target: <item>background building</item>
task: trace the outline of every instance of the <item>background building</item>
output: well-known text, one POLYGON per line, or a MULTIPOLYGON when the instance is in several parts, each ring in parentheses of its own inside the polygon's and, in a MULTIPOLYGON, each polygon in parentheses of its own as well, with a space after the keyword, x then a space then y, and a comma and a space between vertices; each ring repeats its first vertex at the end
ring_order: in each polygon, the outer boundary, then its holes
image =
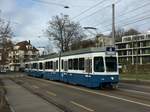
POLYGON ((18 71, 24 68, 24 64, 23 63, 27 61, 32 60, 34 58, 38 58, 39 53, 38 49, 37 49, 31 45, 30 41, 24 41, 20 42, 13 46, 12 52, 11 50, 9 53, 9 60, 10 64, 9 62, 9 67, 11 71, 18 71))
POLYGON ((95 41, 96 47, 101 47, 108 46, 112 46, 113 44, 113 39, 111 37, 104 35, 97 35, 95 41))
POLYGON ((150 64, 150 33, 145 33, 147 34, 142 34, 127 36, 122 37, 122 41, 121 42, 117 42, 116 45, 119 57, 119 63, 122 64, 136 64, 134 63, 143 64, 150 64))

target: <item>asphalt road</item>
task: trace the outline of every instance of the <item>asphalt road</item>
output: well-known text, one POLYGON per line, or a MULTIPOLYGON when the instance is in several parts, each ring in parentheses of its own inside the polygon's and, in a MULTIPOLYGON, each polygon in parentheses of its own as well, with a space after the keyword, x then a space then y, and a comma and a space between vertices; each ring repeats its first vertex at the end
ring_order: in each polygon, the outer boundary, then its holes
POLYGON ((119 88, 115 90, 106 89, 100 90, 91 89, 78 86, 71 85, 60 82, 51 81, 42 79, 25 76, 23 77, 19 77, 11 78, 12 80, 21 85, 25 87, 25 88, 43 98, 61 109, 66 112, 117 112, 150 112, 150 87, 146 86, 139 86, 132 84, 121 83, 119 84, 119 88))

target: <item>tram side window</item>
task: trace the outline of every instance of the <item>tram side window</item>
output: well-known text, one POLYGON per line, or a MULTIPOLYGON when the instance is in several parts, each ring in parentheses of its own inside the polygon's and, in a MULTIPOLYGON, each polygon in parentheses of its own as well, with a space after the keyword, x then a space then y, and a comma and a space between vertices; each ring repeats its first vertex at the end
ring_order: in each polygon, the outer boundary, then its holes
POLYGON ((55 72, 56 70, 56 62, 53 62, 53 68, 55 72))
POLYGON ((97 72, 104 72, 104 64, 103 57, 94 57, 94 71, 97 72))
POLYGON ((45 69, 50 69, 50 62, 46 62, 45 65, 45 69))
POLYGON ((84 70, 84 58, 79 58, 79 70, 84 70))
POLYGON ((45 69, 48 69, 48 62, 45 62, 45 69))
POLYGON ((106 64, 106 71, 109 72, 116 72, 117 70, 117 61, 116 57, 107 57, 105 58, 106 64))
POLYGON ((50 61, 50 69, 53 69, 53 61, 50 61))
POLYGON ((78 59, 73 59, 73 68, 74 70, 78 70, 78 59))
POLYGON ((37 69, 38 68, 38 64, 37 63, 33 63, 32 65, 32 69, 37 69))
POLYGON ((39 69, 42 70, 43 68, 43 63, 39 63, 39 69))
POLYGON ((48 69, 53 69, 53 61, 49 61, 48 63, 49 67, 48 69))
POLYGON ((70 59, 68 61, 68 66, 71 71, 73 68, 73 61, 74 60, 70 59))
POLYGON ((56 69, 58 69, 58 59, 56 62, 56 69))
POLYGON ((64 60, 61 60, 61 68, 64 69, 64 60))
POLYGON ((68 62, 66 61, 64 61, 64 71, 67 71, 68 69, 68 62))
POLYGON ((50 69, 50 62, 47 62, 47 69, 50 69))
POLYGON ((29 68, 28 64, 25 64, 25 68, 29 68))

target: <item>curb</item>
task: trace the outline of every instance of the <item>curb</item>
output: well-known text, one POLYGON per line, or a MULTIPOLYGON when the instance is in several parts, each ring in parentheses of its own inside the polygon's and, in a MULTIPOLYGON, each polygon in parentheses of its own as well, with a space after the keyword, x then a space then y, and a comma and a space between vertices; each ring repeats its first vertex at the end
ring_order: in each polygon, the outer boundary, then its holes
POLYGON ((142 85, 150 85, 150 80, 142 80, 128 79, 121 79, 120 82, 133 84, 142 85))

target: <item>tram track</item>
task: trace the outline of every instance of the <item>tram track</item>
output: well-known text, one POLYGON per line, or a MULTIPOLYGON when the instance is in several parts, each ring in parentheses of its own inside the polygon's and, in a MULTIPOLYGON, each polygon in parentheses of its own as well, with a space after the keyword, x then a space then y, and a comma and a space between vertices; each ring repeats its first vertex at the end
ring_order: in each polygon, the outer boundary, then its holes
MULTIPOLYGON (((106 94, 116 95, 120 95, 125 96, 129 98, 134 98, 140 100, 148 101, 149 103, 150 99, 150 93, 146 92, 138 91, 129 89, 119 88, 115 90, 107 89, 102 89, 98 91, 97 89, 96 91, 105 93, 106 94)), ((31 80, 31 81, 36 80, 34 81, 39 81, 39 79, 37 78, 33 78, 33 80, 28 77, 25 78, 27 78, 31 80)), ((95 91, 94 88, 93 91, 95 91)), ((42 81, 41 78, 40 80, 42 81)), ((42 82, 45 83, 47 82, 42 82)), ((62 84, 64 84, 63 82, 62 84)))
MULTIPOLYGON (((127 99, 127 101, 130 100, 128 101, 132 100, 131 101, 139 102, 139 104, 145 104, 150 105, 150 101, 149 94, 145 94, 141 92, 143 91, 139 92, 135 91, 136 92, 129 90, 127 91, 126 89, 122 88, 120 88, 116 90, 110 90, 106 89, 98 90, 93 89, 93 90, 86 88, 78 86, 76 86, 65 84, 60 82, 60 83, 54 81, 50 81, 42 79, 36 78, 25 76, 25 77, 13 79, 16 83, 20 84, 30 91, 32 92, 40 97, 41 97, 47 101, 48 99, 48 102, 53 104, 58 107, 65 112, 75 112, 62 103, 60 103, 56 100, 55 100, 54 96, 56 95, 52 95, 50 96, 43 92, 46 91, 51 87, 48 86, 53 86, 54 84, 54 83, 60 88, 65 85, 67 87, 78 88, 81 88, 78 90, 83 89, 85 89, 87 91, 89 90, 94 92, 102 94, 106 94, 106 96, 108 95, 109 97, 109 95, 114 97, 118 97, 123 99, 127 99), (34 85, 33 87, 30 85, 34 85), (63 86, 58 86, 61 85, 63 86), (35 87, 36 85, 36 89, 35 87), (22 83, 24 84, 21 84, 22 83)), ((52 93, 50 94, 54 94, 52 89, 52 93)), ((67 91, 67 89, 66 87, 66 91, 67 91)), ((59 97, 58 95, 57 97, 59 97)))

